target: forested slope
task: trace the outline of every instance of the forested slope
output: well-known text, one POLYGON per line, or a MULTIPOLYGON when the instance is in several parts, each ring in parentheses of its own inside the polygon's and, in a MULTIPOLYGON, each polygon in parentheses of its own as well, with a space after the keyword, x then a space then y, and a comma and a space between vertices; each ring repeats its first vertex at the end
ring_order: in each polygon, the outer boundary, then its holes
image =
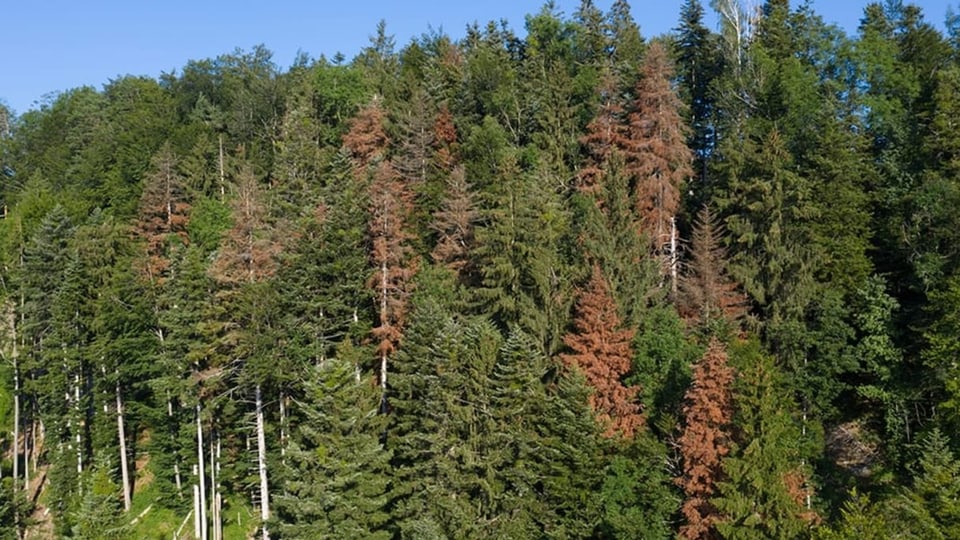
POLYGON ((769 0, 754 14, 737 0, 684 1, 674 33, 647 39, 623 0, 604 13, 587 0, 569 17, 549 5, 526 19, 522 38, 506 22, 469 27, 462 41, 431 31, 398 48, 384 24, 356 59, 302 57, 282 71, 263 46, 194 62, 160 78, 126 77, 57 94, 38 109, 0 123, 0 310, 1 537, 129 538, 144 537, 392 538, 960 538, 960 21, 950 16, 943 34, 916 7, 896 1, 867 5, 856 36, 827 24, 809 7, 769 0), (704 9, 718 12, 719 34, 704 26, 704 9))

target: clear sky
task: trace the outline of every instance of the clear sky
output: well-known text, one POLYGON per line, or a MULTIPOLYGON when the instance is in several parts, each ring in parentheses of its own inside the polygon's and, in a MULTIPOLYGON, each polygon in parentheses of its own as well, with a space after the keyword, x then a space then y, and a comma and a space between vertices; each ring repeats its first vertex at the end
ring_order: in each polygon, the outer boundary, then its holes
MULTIPOLYGON (((0 48, 0 99, 18 113, 37 107, 46 94, 86 85, 100 88, 111 79, 128 74, 154 77, 180 69, 188 60, 210 58, 241 48, 248 49, 261 43, 274 52, 274 61, 285 69, 301 50, 314 57, 342 52, 349 59, 367 44, 380 18, 386 20, 388 33, 395 35, 398 48, 432 28, 441 29, 456 39, 461 38, 468 23, 504 19, 521 35, 525 14, 538 12, 543 0, 404 1, 400 0, 260 0, 256 1, 164 0, 12 0, 3 7, 2 44, 0 48)), ((645 37, 666 33, 676 25, 682 0, 632 0, 633 13, 645 37)), ((814 0, 814 9, 826 19, 854 32, 867 0, 814 0)), ((918 0, 927 20, 941 27, 949 0, 918 0)), ((556 0, 559 11, 568 15, 575 11, 580 0, 556 0)), ((613 0, 596 0, 596 5, 606 12, 613 0)))

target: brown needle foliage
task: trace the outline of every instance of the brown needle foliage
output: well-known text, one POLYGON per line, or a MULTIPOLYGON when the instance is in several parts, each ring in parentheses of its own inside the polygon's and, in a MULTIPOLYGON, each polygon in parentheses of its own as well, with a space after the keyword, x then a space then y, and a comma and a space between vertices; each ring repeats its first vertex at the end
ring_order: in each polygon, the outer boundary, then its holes
POLYGON ((680 529, 680 536, 691 539, 718 538, 714 526, 721 516, 709 501, 722 474, 722 460, 730 450, 730 425, 733 413, 732 398, 733 370, 729 365, 725 346, 714 337, 710 342, 702 359, 694 366, 692 384, 685 396, 686 404, 683 410, 685 422, 684 430, 679 440, 681 454, 683 458, 683 476, 676 480, 687 496, 681 510, 686 522, 680 529))
POLYGON ((618 435, 630 439, 637 429, 643 426, 645 420, 636 399, 640 388, 625 386, 621 379, 631 369, 633 330, 623 328, 607 284, 598 265, 594 265, 591 278, 585 289, 581 291, 577 306, 574 331, 564 337, 563 342, 574 352, 561 355, 561 359, 569 366, 574 366, 582 371, 594 391, 590 398, 590 404, 601 424, 606 428, 605 435, 609 437, 618 435))

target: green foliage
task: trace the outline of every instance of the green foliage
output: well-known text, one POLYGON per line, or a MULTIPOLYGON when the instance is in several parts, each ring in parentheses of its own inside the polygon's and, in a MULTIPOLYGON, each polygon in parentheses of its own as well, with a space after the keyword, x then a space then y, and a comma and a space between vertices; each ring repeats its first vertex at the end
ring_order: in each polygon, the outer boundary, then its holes
POLYGON ((516 325, 538 339, 545 354, 558 350, 572 299, 566 261, 561 256, 562 243, 569 227, 569 214, 550 184, 549 176, 512 170, 508 168, 498 173, 499 181, 484 194, 489 198, 483 203, 483 222, 476 230, 477 246, 471 255, 479 268, 478 285, 474 290, 478 310, 487 315, 504 330, 516 325))
POLYGON ((912 469, 913 477, 913 486, 888 502, 891 521, 897 524, 895 529, 920 537, 953 539, 960 538, 960 470, 960 464, 949 448, 950 438, 935 428, 920 440, 921 453, 919 459, 912 469))
POLYGON ((757 340, 731 346, 731 361, 739 375, 735 384, 734 448, 723 463, 726 479, 718 483, 719 495, 712 500, 724 517, 717 525, 718 531, 726 538, 797 538, 803 536, 809 525, 804 520, 803 498, 807 473, 800 457, 800 429, 794 417, 796 411, 783 387, 782 374, 775 365, 771 356, 761 351, 757 340))
POLYGON ((839 520, 832 525, 819 528, 815 531, 814 537, 820 540, 852 540, 856 539, 873 540, 881 540, 889 537, 890 531, 890 526, 883 514, 876 506, 871 504, 869 497, 858 493, 854 490, 850 494, 850 498, 844 503, 839 520))
MULTIPOLYGON (((0 298, 4 307, 0 335, 0 428, 10 431, 14 365, 20 389, 18 480, 28 450, 31 478, 47 473, 40 498, 52 517, 55 536, 95 537, 169 537, 187 514, 197 457, 196 411, 206 442, 223 447, 216 475, 229 515, 226 537, 246 538, 257 524, 248 503, 258 473, 251 465, 251 396, 261 390, 277 537, 505 538, 664 537, 680 534, 674 446, 681 401, 703 338, 684 296, 674 297, 643 230, 630 157, 670 143, 663 132, 629 141, 613 128, 650 79, 640 73, 647 47, 628 2, 617 0, 606 13, 584 0, 569 18, 551 1, 525 19, 522 38, 504 21, 470 25, 460 41, 432 29, 399 50, 384 21, 357 59, 301 57, 283 70, 263 45, 194 61, 158 79, 130 76, 61 92, 16 119, 0 105, 0 298), (605 440, 597 431, 585 382, 553 359, 570 327, 575 287, 595 265, 606 277, 625 332, 633 332, 634 362, 623 383, 637 384, 649 427, 631 440, 605 440), (144 281, 134 217, 144 189, 157 200, 151 159, 161 147, 192 205, 185 235, 161 244, 167 270, 144 281), (369 230, 392 230, 391 214, 370 206, 385 193, 355 171, 348 149, 365 135, 349 131, 361 106, 373 102, 385 122, 376 157, 397 172, 396 193, 410 196, 397 246, 374 242, 369 230), (418 273, 415 290, 392 280, 382 296, 412 306, 389 324, 390 370, 381 410, 370 372, 373 323, 380 307, 371 294, 371 262, 428 255, 440 237, 447 242, 418 273), (128 449, 138 479, 134 513, 156 506, 138 521, 120 513, 116 398, 123 402, 128 449)), ((715 504, 726 517, 718 532, 728 537, 957 538, 955 433, 960 429, 960 237, 958 16, 949 16, 946 37, 912 4, 896 1, 868 4, 856 37, 824 22, 811 5, 769 0, 755 13, 740 0, 712 0, 720 31, 707 29, 702 1, 685 0, 674 39, 677 94, 687 103, 687 142, 696 159, 682 192, 646 192, 647 203, 675 196, 681 274, 716 273, 688 256, 690 216, 707 204, 728 229, 729 287, 750 295, 749 313, 722 332, 760 336, 730 353, 739 373, 732 449, 715 504), (849 466, 843 446, 862 444, 872 453, 869 467, 849 466), (844 443, 831 438, 851 425, 862 431, 844 443), (806 498, 826 521, 817 530, 806 498)), ((31 525, 23 490, 15 502, 0 495, 0 538, 31 525)), ((153 230, 168 230, 167 213, 159 204, 153 230)))
POLYGON ((232 224, 229 208, 221 200, 205 197, 196 201, 192 207, 190 218, 187 228, 190 241, 199 247, 206 253, 213 251, 218 245, 223 234, 232 224))
POLYGON ((960 329, 960 277, 954 276, 947 281, 946 288, 931 295, 931 309, 935 309, 938 316, 925 336, 928 344, 923 354, 926 364, 933 372, 939 385, 942 397, 941 406, 944 413, 947 426, 960 426, 960 375, 958 375, 957 358, 960 353, 960 340, 958 340, 958 329, 960 329))
POLYGON ((641 388, 641 398, 652 424, 656 424, 661 416, 679 415, 679 407, 690 380, 690 366, 702 354, 701 347, 687 339, 684 326, 672 306, 655 306, 648 309, 634 339, 634 349, 635 353, 633 374, 627 380, 633 383, 639 384, 641 388))
POLYGON ((669 472, 665 467, 667 451, 664 445, 649 433, 640 433, 635 440, 622 447, 614 447, 606 461, 601 492, 602 520, 597 529, 599 536, 613 538, 672 538, 674 516, 680 506, 680 498, 672 486, 669 472))
POLYGON ((296 433, 284 460, 285 478, 283 493, 276 501, 280 533, 283 538, 390 538, 384 527, 387 520, 386 504, 389 481, 388 466, 390 454, 379 441, 387 418, 377 415, 380 398, 379 391, 360 378, 359 365, 365 350, 353 348, 348 340, 339 347, 337 358, 329 359, 319 364, 306 384, 296 433))
POLYGON ((119 495, 119 488, 112 479, 110 472, 101 465, 92 470, 86 478, 84 493, 75 517, 71 537, 86 540, 107 540, 127 538, 130 531, 125 517, 122 513, 122 505, 119 495))
POLYGON ((19 537, 17 527, 16 529, 15 506, 11 496, 13 492, 12 487, 12 481, 8 478, 4 478, 0 485, 0 539, 5 540, 13 540, 19 537))

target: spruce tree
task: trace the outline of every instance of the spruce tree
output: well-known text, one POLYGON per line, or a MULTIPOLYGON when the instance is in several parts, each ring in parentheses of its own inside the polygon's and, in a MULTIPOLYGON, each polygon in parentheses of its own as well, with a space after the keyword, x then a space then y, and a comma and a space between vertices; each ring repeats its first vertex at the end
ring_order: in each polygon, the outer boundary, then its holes
POLYGON ((411 324, 394 362, 395 369, 387 441, 393 459, 394 481, 392 488, 393 529, 406 539, 425 536, 479 536, 497 516, 498 485, 495 481, 496 463, 492 459, 495 448, 488 439, 495 428, 490 401, 490 376, 502 338, 493 326, 482 320, 458 322, 431 296, 423 296, 426 287, 419 287, 411 324))
POLYGON ((658 254, 665 274, 676 270, 676 228, 675 219, 680 209, 681 185, 693 175, 692 164, 693 156, 686 144, 688 130, 681 116, 682 103, 671 83, 674 72, 665 47, 659 42, 654 42, 649 48, 644 59, 642 76, 637 85, 634 107, 627 117, 626 152, 626 170, 632 176, 634 201, 639 220, 639 233, 647 236, 654 252, 658 254))
POLYGON ((809 473, 803 467, 800 450, 800 432, 791 398, 784 390, 782 374, 769 355, 761 351, 757 340, 735 346, 732 354, 739 376, 734 388, 733 444, 728 455, 723 461, 723 479, 716 483, 716 492, 710 501, 723 517, 715 525, 720 534, 727 538, 795 538, 804 536, 814 515, 806 507, 810 487, 804 485, 809 473))
POLYGON ((434 220, 431 226, 438 234, 437 241, 431 253, 433 261, 443 265, 453 271, 463 272, 468 263, 468 256, 474 245, 474 232, 479 216, 475 194, 465 176, 465 168, 459 166, 448 176, 445 195, 440 207, 434 214, 434 220))
POLYGON ((950 448, 951 438, 935 428, 919 440, 922 452, 913 470, 913 486, 902 495, 902 502, 896 505, 903 511, 899 517, 902 523, 911 524, 909 528, 919 532, 934 524, 936 532, 929 537, 940 536, 947 539, 960 538, 960 462, 954 455, 950 448))
POLYGON ((357 380, 356 371, 362 360, 362 350, 353 348, 349 341, 344 341, 338 349, 337 357, 328 359, 316 366, 305 384, 302 406, 298 412, 300 420, 283 463, 285 481, 276 500, 278 531, 283 538, 390 538, 384 527, 388 516, 386 509, 387 502, 389 453, 384 452, 381 440, 385 418, 378 414, 380 395, 364 381, 357 380))
POLYGON ((678 300, 678 309, 686 319, 702 327, 708 327, 713 323, 723 323, 729 331, 735 329, 740 319, 747 314, 747 299, 739 290, 737 283, 728 275, 726 250, 724 244, 725 229, 708 206, 704 206, 698 214, 692 233, 687 268, 680 282, 680 292, 678 300))
POLYGON ((677 77, 679 82, 680 96, 686 105, 686 110, 690 128, 688 144, 695 158, 694 175, 697 181, 691 184, 694 206, 687 206, 694 208, 708 199, 710 184, 707 174, 707 166, 717 145, 717 102, 713 86, 720 75, 721 65, 718 37, 704 26, 704 9, 700 0, 686 0, 681 8, 679 25, 676 31, 674 46, 676 53, 677 77))
POLYGON ((683 461, 683 475, 676 480, 685 493, 686 499, 682 507, 685 524, 680 529, 680 535, 685 538, 711 538, 717 535, 715 524, 724 518, 710 500, 716 492, 718 482, 724 479, 723 460, 729 453, 732 445, 731 428, 733 417, 732 396, 734 373, 728 362, 725 346, 716 338, 712 338, 703 357, 694 367, 691 386, 685 397, 683 433, 679 439, 680 451, 683 461))
POLYGON ((169 265, 168 253, 174 241, 185 242, 187 238, 186 227, 188 221, 190 206, 186 199, 184 182, 179 173, 177 157, 168 142, 160 149, 151 162, 151 170, 144 180, 144 189, 140 199, 137 219, 134 226, 134 232, 145 244, 146 259, 140 264, 140 269, 149 280, 154 281, 161 281, 169 265))
POLYGON ((598 421, 605 431, 605 435, 632 438, 636 430, 643 426, 644 419, 636 399, 639 388, 625 385, 622 378, 631 370, 632 351, 630 344, 634 331, 622 328, 618 314, 599 266, 594 264, 590 280, 579 296, 574 321, 575 330, 564 337, 564 343, 573 351, 559 357, 569 366, 582 373, 593 390, 589 401, 598 421))

